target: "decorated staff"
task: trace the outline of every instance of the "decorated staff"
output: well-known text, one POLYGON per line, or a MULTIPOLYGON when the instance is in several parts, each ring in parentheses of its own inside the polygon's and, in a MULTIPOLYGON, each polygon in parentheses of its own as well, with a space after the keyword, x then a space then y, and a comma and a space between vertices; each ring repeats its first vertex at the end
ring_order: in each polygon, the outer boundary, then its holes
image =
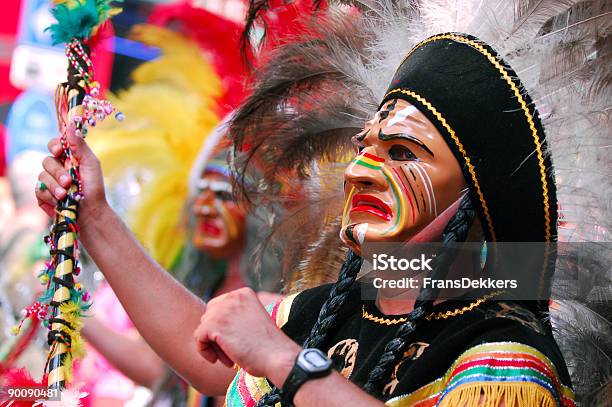
MULTIPOLYGON (((48 341, 50 348, 42 383, 52 389, 63 390, 71 377, 72 359, 83 354, 80 333, 82 315, 91 305, 90 294, 74 280, 80 271, 78 263, 77 218, 79 201, 84 199, 77 162, 72 155, 66 137, 73 130, 77 136, 85 137, 88 126, 92 126, 116 111, 108 101, 99 99, 100 85, 94 79, 93 65, 90 56, 91 37, 108 18, 117 13, 117 9, 112 8, 110 0, 64 0, 56 2, 52 12, 57 22, 49 27, 54 44, 65 43, 68 62, 67 81, 58 85, 55 94, 55 101, 62 146, 62 158, 71 178, 71 184, 64 199, 59 201, 55 210, 56 214, 49 236, 45 236, 45 242, 49 245, 51 259, 38 277, 47 287, 42 297, 25 310, 24 318, 31 318, 34 324, 40 319, 49 330, 48 341)), ((21 384, 25 381, 33 383, 23 372, 17 372, 8 380, 13 384, 21 384)), ((40 180, 37 187, 42 192, 48 187, 40 180)), ((122 113, 116 113, 116 118, 122 120, 122 113)))
POLYGON ((78 202, 83 198, 77 162, 72 155, 66 139, 67 131, 74 129, 76 134, 85 137, 88 128, 115 111, 109 101, 99 100, 100 86, 94 79, 93 65, 89 55, 88 38, 116 11, 110 6, 111 0, 86 0, 82 2, 66 0, 58 3, 52 12, 58 22, 49 27, 54 43, 65 43, 68 66, 67 82, 58 85, 55 94, 55 102, 62 143, 64 164, 70 175, 72 181, 65 198, 58 202, 55 219, 50 235, 46 240, 50 247, 51 261, 41 277, 48 282, 45 299, 49 300, 48 339, 50 349, 46 367, 48 388, 63 388, 70 377, 72 357, 81 355, 80 320, 83 311, 87 310, 91 304, 88 293, 74 279, 79 272, 78 261, 77 225, 78 202))

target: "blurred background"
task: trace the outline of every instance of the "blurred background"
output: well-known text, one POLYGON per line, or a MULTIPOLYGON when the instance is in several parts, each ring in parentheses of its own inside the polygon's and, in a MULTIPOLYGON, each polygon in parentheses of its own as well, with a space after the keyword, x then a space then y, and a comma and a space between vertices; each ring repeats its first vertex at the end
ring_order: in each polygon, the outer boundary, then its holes
MULTIPOLYGON (((47 353, 46 334, 41 328, 34 329, 27 320, 18 336, 13 334, 23 315, 23 309, 38 299, 43 289, 37 277, 48 258, 48 249, 41 238, 48 233, 50 222, 37 206, 34 190, 48 141, 58 133, 54 97, 55 86, 65 80, 67 62, 63 44, 53 46, 47 28, 52 22, 52 0, 4 0, 0 17, 0 377, 7 369, 24 367, 35 375, 43 372, 47 353)), ((134 27, 149 21, 158 12, 157 24, 174 31, 186 32, 173 26, 172 18, 159 17, 162 8, 174 5, 187 5, 192 9, 205 10, 220 18, 212 23, 234 27, 243 23, 246 6, 242 0, 206 0, 188 1, 124 0, 121 6, 123 11, 104 27, 92 56, 98 81, 105 96, 120 95, 134 84, 133 72, 144 64, 158 59, 162 52, 159 47, 141 42, 131 34, 134 27)), ((168 380, 169 374, 148 386, 132 381, 116 370, 93 350, 89 349, 90 358, 81 367, 77 366, 76 379, 84 381, 86 390, 99 397, 88 397, 83 405, 113 406, 170 405, 212 406, 212 401, 192 395, 193 391, 178 379, 168 380)), ((175 197, 174 208, 185 206, 189 170, 203 140, 230 108, 207 107, 205 118, 188 116, 201 126, 200 136, 188 156, 176 154, 175 161, 180 163, 180 193, 175 197)), ((136 175, 122 173, 109 189, 110 198, 119 213, 126 215, 137 199, 145 180, 152 177, 143 164, 136 175)), ((214 37, 198 42, 205 61, 217 67, 217 79, 211 79, 210 90, 200 91, 201 100, 218 102, 229 89, 218 89, 225 79, 219 69, 215 47, 201 45, 215 42, 214 33, 208 35, 214 37)), ((100 293, 97 315, 115 322, 126 318, 113 295, 100 293)), ((80 281, 96 295, 96 288, 103 286, 103 276, 82 256, 82 267, 89 270, 81 275, 80 281)), ((112 126, 106 134, 102 130, 98 147, 103 150, 120 142, 121 131, 113 133, 112 126)), ((167 81, 173 72, 152 74, 141 80, 148 84, 167 81)), ((169 261, 162 254, 155 258, 169 270, 177 255, 171 250, 169 261)), ((139 36, 162 42, 173 40, 153 31, 139 36)), ((134 330, 130 323, 111 328, 126 334, 134 330)), ((115 104, 130 105, 130 100, 114 100, 115 104)), ((160 226, 156 233, 168 235, 168 230, 160 226)), ((104 173, 113 174, 113 168, 106 168, 104 173)), ((179 91, 178 81, 170 86, 179 91)), ((169 70, 162 64, 157 70, 169 70)), ((166 139, 174 137, 169 130, 166 139)), ((239 51, 235 40, 234 53, 239 51)), ((148 247, 155 257, 154 247, 148 247)), ((174 94, 166 92, 169 98, 174 94)))

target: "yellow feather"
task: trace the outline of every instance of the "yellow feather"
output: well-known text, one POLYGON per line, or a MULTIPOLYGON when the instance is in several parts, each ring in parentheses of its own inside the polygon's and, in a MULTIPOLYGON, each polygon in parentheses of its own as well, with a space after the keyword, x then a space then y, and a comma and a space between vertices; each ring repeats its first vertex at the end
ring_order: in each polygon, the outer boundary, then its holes
POLYGON ((188 196, 188 178, 191 167, 205 139, 219 122, 219 118, 215 112, 216 100, 222 93, 221 81, 196 44, 176 33, 163 28, 150 26, 138 26, 133 33, 134 38, 147 44, 158 47, 163 51, 161 56, 138 67, 132 74, 133 86, 110 97, 115 107, 126 115, 122 123, 107 121, 91 131, 88 137, 90 145, 101 161, 107 186, 120 190, 128 176, 136 172, 141 178, 138 182, 140 191, 135 202, 128 208, 127 221, 136 236, 155 259, 166 268, 171 267, 181 252, 185 240, 184 206, 188 196))

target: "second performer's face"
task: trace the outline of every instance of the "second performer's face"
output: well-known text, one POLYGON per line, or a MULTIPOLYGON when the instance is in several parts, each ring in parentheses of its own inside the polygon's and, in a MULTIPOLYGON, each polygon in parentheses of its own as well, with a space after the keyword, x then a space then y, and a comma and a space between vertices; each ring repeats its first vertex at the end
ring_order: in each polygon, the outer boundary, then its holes
POLYGON ((461 169, 442 135, 426 116, 409 103, 400 99, 395 99, 386 103, 364 127, 364 131, 352 138, 358 154, 345 171, 345 201, 341 234, 343 241, 357 253, 361 253, 361 245, 366 241, 381 242, 408 241, 459 198, 466 186, 461 169))
POLYGON ((242 248, 244 240, 245 224, 245 213, 233 200, 231 181, 227 177, 217 174, 204 174, 198 184, 199 192, 192 206, 192 211, 196 220, 194 233, 192 239, 195 247, 213 258, 226 258, 234 254, 242 248))

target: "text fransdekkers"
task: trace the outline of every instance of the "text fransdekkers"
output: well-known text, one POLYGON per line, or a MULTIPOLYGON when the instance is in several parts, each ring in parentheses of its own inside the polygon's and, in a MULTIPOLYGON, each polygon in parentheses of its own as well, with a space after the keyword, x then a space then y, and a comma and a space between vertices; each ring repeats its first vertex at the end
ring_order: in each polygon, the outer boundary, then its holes
MULTIPOLYGON (((381 277, 373 278, 373 283, 375 288, 404 288, 408 289, 417 288, 460 289, 515 289, 518 285, 517 280, 511 279, 475 278, 441 279, 434 279, 429 277, 425 277, 421 279, 410 277, 395 279, 386 279, 381 277)), ((414 258, 409 259, 405 258, 399 258, 385 254, 373 254, 373 271, 432 271, 431 263, 434 257, 428 257, 424 254, 414 258)))

